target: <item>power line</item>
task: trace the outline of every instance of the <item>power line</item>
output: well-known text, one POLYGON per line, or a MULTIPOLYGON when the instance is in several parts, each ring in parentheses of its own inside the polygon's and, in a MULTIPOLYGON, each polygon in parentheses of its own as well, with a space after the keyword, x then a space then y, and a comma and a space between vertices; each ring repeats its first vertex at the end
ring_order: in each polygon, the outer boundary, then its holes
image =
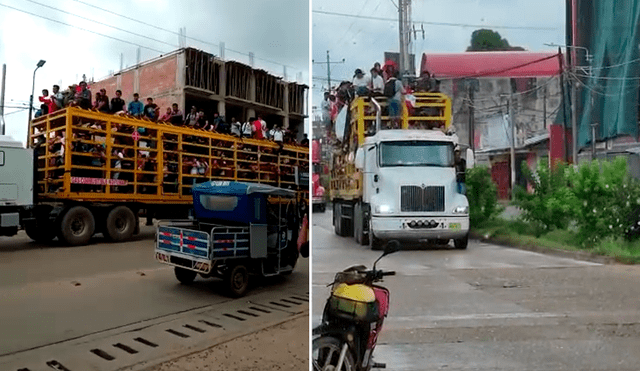
MULTIPOLYGON (((412 23, 440 26, 470 27, 490 28, 501 29, 516 29, 539 30, 557 30, 557 28, 551 27, 538 27, 516 26, 501 26, 485 25, 481 25, 458 23, 443 22, 421 21, 413 21, 412 23)), ((398 20, 394 18, 377 17, 371 16, 364 16, 349 14, 325 11, 317 10, 312 10, 313 13, 328 15, 347 17, 364 19, 386 21, 392 21, 396 22, 398 20)))
MULTIPOLYGON (((74 1, 90 7, 95 8, 100 10, 117 16, 123 18, 145 25, 156 29, 174 34, 180 36, 180 34, 174 31, 141 21, 137 19, 120 14, 104 8, 102 8, 86 2, 78 0, 72 0, 74 1)), ((282 66, 286 66, 295 70, 299 70, 296 67, 288 65, 282 63, 259 57, 254 56, 255 59, 260 60, 282 66)), ((195 41, 215 47, 219 47, 219 44, 217 44, 192 37, 186 35, 186 38, 195 41)), ((248 56, 251 54, 224 47, 226 50, 243 55, 248 56)))
POLYGON ((145 46, 124 40, 114 37, 100 33, 77 26, 66 23, 53 19, 23 10, 0 3, 0 6, 14 10, 20 12, 51 21, 56 23, 75 28, 101 36, 135 46, 156 52, 162 54, 166 54, 162 51, 145 46))
POLYGON ((86 20, 101 25, 118 30, 124 32, 140 37, 144 38, 173 47, 174 49, 179 47, 175 45, 161 40, 156 39, 140 34, 133 32, 114 26, 95 20, 88 18, 69 12, 60 9, 44 4, 31 0, 26 0, 26 1, 60 12, 66 14, 86 20))

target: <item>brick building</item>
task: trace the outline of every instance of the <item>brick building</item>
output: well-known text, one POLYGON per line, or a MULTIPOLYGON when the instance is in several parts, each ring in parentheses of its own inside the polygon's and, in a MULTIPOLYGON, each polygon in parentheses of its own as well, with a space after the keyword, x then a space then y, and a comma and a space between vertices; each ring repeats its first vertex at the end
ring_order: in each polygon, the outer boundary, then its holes
POLYGON ((133 100, 133 93, 139 93, 141 102, 146 103, 146 97, 152 97, 160 109, 161 115, 173 103, 177 103, 183 112, 188 113, 192 105, 204 111, 208 118, 212 118, 215 113, 225 116, 229 122, 233 116, 242 123, 251 117, 261 115, 270 128, 276 124, 298 133, 300 139, 304 131, 304 120, 307 116, 307 102, 308 86, 286 81, 265 71, 256 69, 244 64, 233 61, 224 61, 211 54, 192 48, 183 48, 166 55, 152 59, 116 73, 109 77, 89 84, 93 93, 104 87, 110 99, 117 89, 121 89, 123 99, 128 103, 133 100))

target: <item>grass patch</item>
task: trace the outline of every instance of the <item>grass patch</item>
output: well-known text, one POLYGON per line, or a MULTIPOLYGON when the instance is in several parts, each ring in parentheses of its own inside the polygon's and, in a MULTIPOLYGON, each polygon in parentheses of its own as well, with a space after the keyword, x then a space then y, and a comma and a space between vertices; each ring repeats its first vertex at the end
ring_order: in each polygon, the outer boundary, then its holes
POLYGON ((554 230, 544 234, 539 237, 535 237, 535 228, 525 221, 519 220, 506 220, 497 218, 483 223, 479 226, 472 228, 472 235, 496 243, 510 246, 527 248, 540 248, 552 250, 579 251, 615 258, 619 262, 630 264, 640 264, 640 240, 630 242, 621 238, 615 239, 608 238, 594 246, 583 247, 578 244, 577 232, 570 230, 554 230))

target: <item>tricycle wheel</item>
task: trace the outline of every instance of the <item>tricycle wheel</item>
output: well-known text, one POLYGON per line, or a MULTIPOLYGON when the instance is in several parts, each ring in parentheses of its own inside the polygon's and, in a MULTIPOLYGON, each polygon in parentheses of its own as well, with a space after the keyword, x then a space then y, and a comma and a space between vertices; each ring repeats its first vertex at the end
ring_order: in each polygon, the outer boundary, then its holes
POLYGON ((197 273, 197 272, 182 268, 178 267, 175 267, 175 275, 179 282, 186 285, 190 284, 195 280, 197 273))
POLYGON ((230 267, 226 273, 224 279, 228 294, 233 297, 239 297, 243 296, 246 292, 248 288, 249 280, 249 276, 247 268, 243 264, 239 264, 230 267))

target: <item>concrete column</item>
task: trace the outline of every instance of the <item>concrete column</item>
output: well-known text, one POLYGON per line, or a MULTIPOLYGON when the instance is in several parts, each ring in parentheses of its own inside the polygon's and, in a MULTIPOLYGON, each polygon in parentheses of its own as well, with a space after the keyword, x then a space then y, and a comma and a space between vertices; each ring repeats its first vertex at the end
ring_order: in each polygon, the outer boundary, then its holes
POLYGON ((249 93, 249 98, 248 96, 249 101, 254 102, 255 104, 256 98, 256 79, 254 74, 252 72, 250 76, 249 93))
POLYGON ((139 67, 136 67, 134 70, 133 92, 134 93, 140 93, 139 91, 140 87, 139 74, 139 67))
POLYGON ((284 86, 283 93, 284 94, 283 101, 283 110, 285 115, 283 119, 283 127, 285 128, 289 128, 289 114, 290 116, 289 109, 289 84, 285 83, 284 82, 284 86))
MULTIPOLYGON (((218 104, 218 111, 220 115, 226 116, 226 64, 221 62, 219 72, 219 82, 218 93, 221 98, 218 104)), ((223 48, 225 44, 221 43, 221 51, 223 48)))

